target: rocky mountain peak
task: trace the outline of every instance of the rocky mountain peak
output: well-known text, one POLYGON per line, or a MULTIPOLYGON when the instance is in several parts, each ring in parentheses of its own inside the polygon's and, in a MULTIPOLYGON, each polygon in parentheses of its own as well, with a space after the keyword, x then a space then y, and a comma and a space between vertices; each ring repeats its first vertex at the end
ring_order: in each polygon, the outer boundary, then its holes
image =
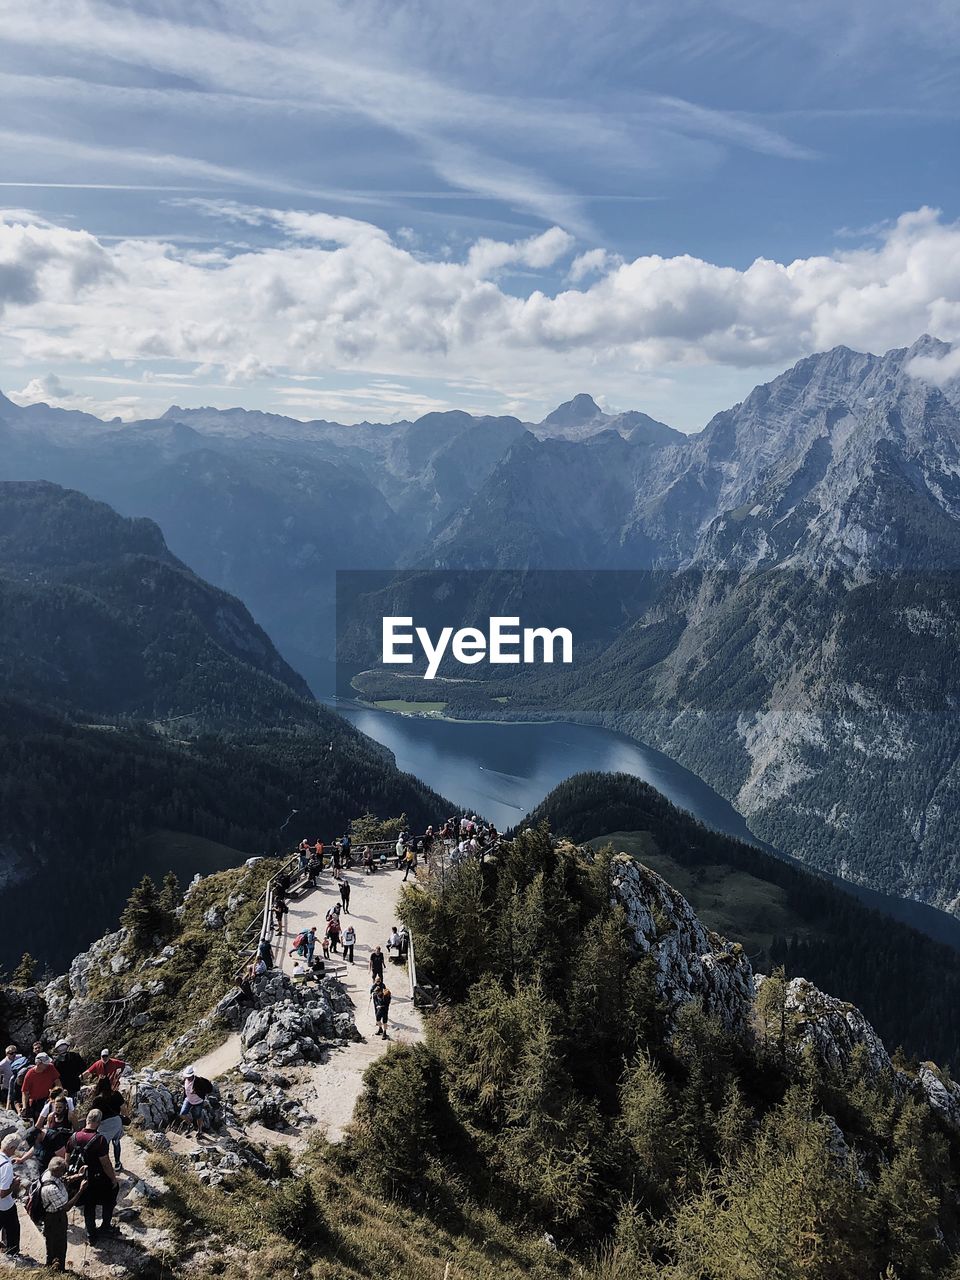
POLYGON ((571 400, 560 405, 545 418, 542 425, 547 425, 561 427, 579 426, 592 421, 597 418, 605 416, 590 394, 579 393, 571 400))

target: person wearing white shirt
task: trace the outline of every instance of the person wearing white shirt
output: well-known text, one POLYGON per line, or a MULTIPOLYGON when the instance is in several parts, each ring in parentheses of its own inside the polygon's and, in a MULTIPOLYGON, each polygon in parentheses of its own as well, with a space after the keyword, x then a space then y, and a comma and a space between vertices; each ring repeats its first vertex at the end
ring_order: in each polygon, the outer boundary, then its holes
POLYGON ((8 1107, 12 1083, 19 1069, 18 1062, 21 1058, 16 1045, 8 1045, 3 1058, 0 1058, 0 1102, 8 1107))
POLYGON ((9 1258, 19 1258, 20 1246, 20 1224, 15 1198, 20 1188, 20 1180, 14 1167, 13 1157, 20 1144, 20 1140, 15 1134, 9 1134, 0 1143, 0 1237, 5 1255, 9 1258))

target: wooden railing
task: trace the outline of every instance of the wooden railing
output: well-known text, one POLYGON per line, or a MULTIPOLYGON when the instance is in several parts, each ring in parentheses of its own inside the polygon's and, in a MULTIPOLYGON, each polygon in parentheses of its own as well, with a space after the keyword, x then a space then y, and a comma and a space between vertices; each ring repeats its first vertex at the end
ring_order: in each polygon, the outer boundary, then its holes
MULTIPOLYGON (((299 874, 299 850, 289 856, 268 881, 263 894, 263 908, 260 916, 255 916, 241 936, 239 951, 243 958, 236 972, 238 981, 244 976, 250 963, 255 961, 261 941, 269 941, 273 933, 273 917, 276 883, 281 874, 290 877, 290 890, 301 888, 307 877, 299 874), (257 930, 255 944, 252 938, 257 930), (251 944, 255 948, 251 954, 251 944)), ((395 848, 395 841, 366 841, 363 846, 375 851, 395 848)))

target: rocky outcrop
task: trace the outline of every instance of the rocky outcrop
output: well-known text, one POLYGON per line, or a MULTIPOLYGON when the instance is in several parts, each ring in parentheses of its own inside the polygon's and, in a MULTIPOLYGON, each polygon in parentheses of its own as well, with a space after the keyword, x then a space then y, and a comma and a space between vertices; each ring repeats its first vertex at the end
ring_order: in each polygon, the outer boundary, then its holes
MULTIPOLYGON (((865 1051, 865 1063, 869 1076, 891 1075, 893 1070, 889 1056, 880 1038, 870 1023, 855 1006, 827 995, 803 978, 794 978, 786 985, 785 1008, 797 1045, 811 1047, 822 1065, 836 1071, 843 1071, 849 1066, 858 1047, 865 1051)), ((762 974, 757 981, 759 986, 763 979, 762 974)))
POLYGON ((742 947, 706 930, 684 897, 657 874, 624 853, 614 859, 614 897, 623 907, 638 952, 653 959, 656 990, 670 1017, 688 1001, 699 1000, 707 1012, 718 1017, 726 1028, 738 1035, 748 1034, 753 996, 753 972, 742 947))
POLYGON ((41 1033, 44 1026, 45 1006, 40 992, 34 988, 24 989, 9 987, 0 987, 0 1054, 7 1043, 13 1043, 22 1049, 28 1049, 41 1033))
POLYGON ((243 1124, 258 1123, 269 1129, 281 1131, 304 1124, 314 1124, 314 1118, 303 1106, 299 1100, 288 1093, 292 1082, 290 1077, 275 1070, 244 1062, 237 1068, 242 1083, 236 1086, 230 1084, 223 1091, 224 1102, 243 1124))
POLYGON ((329 1045, 348 1039, 359 1039, 353 1016, 353 1005, 342 986, 332 978, 325 978, 316 983, 298 985, 279 970, 273 970, 255 980, 253 986, 256 1005, 252 1008, 221 1002, 222 1015, 228 1024, 239 1030, 246 1059, 253 1063, 269 1062, 278 1066, 318 1060, 329 1045))
POLYGON ((948 1078, 933 1062, 923 1062, 917 1076, 916 1085, 930 1107, 947 1123, 960 1132, 960 1086, 948 1078))
POLYGON ((90 993, 90 976, 110 970, 113 960, 120 952, 126 939, 126 930, 122 929, 115 932, 106 934, 92 944, 88 950, 77 955, 71 964, 67 977, 70 991, 74 996, 87 997, 90 993))
POLYGON ((148 1130, 161 1131, 177 1117, 182 1099, 182 1091, 178 1076, 172 1071, 146 1070, 130 1077, 123 1083, 131 1103, 131 1111, 148 1130))

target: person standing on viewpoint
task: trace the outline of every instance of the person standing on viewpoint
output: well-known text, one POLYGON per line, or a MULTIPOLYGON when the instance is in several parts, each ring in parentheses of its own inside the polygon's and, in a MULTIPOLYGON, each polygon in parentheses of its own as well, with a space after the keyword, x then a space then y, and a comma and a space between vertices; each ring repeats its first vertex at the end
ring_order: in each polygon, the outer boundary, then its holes
POLYGON ((43 1213, 42 1227, 46 1246, 46 1266, 56 1271, 65 1271, 67 1264, 66 1260, 68 1240, 68 1211, 80 1200, 86 1183, 81 1175, 69 1180, 79 1184, 71 1197, 67 1176, 68 1165, 66 1160, 58 1156, 53 1158, 41 1178, 40 1196, 43 1213))
POLYGON ((356 942, 356 936, 353 924, 349 923, 344 931, 342 939, 343 953, 344 960, 354 964, 354 949, 356 942))
POLYGON ((340 883, 339 890, 343 909, 346 914, 349 914, 349 905, 351 890, 350 884, 345 875, 340 883))
POLYGON ((375 982, 371 990, 377 1029, 376 1034, 384 1039, 389 1039, 387 1031, 392 994, 381 978, 375 982))

